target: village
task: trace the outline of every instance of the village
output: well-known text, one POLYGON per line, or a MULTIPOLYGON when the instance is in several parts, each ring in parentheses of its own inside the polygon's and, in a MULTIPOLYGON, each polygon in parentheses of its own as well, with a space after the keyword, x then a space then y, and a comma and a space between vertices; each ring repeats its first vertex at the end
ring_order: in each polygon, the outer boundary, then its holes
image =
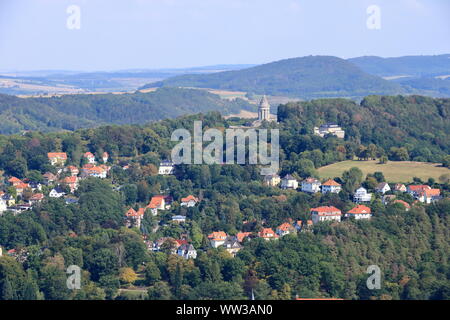
MULTIPOLYGON (((243 248, 246 242, 256 238, 260 238, 268 241, 275 240, 287 235, 302 232, 311 232, 314 226, 323 222, 337 223, 347 220, 370 220, 373 214, 369 204, 374 198, 379 197, 384 205, 399 204, 407 211, 414 205, 421 204, 432 204, 442 199, 441 190, 422 184, 390 184, 386 182, 380 182, 374 189, 372 194, 362 186, 358 187, 353 195, 354 207, 344 212, 332 205, 310 208, 309 217, 306 221, 288 219, 283 223, 277 226, 262 226, 260 230, 254 232, 242 231, 235 234, 228 234, 222 230, 216 230, 206 236, 212 249, 222 247, 233 257, 243 248), (411 204, 396 197, 403 194, 410 195, 414 200, 411 204)), ((103 153, 98 161, 93 153, 87 152, 83 154, 84 165, 80 168, 73 165, 66 166, 67 154, 63 152, 48 153, 48 161, 56 170, 56 174, 49 172, 43 174, 44 181, 21 180, 15 177, 5 177, 5 181, 2 185, 0 190, 0 216, 9 210, 14 216, 30 210, 50 198, 59 198, 64 199, 66 205, 76 204, 78 200, 74 194, 82 180, 89 178, 103 179, 111 178, 110 171, 113 165, 107 152, 103 153)), ((300 181, 287 173, 283 178, 276 174, 263 177, 262 184, 268 187, 281 189, 287 192, 300 192, 312 195, 317 194, 339 194, 342 189, 341 184, 331 178, 322 182, 316 178, 310 177, 300 181)), ((146 206, 138 208, 129 207, 124 213, 124 226, 141 230, 143 218, 149 214, 157 220, 156 230, 160 227, 158 217, 162 213, 170 213, 174 200, 169 194, 161 194, 151 197, 146 206)), ((177 255, 186 259, 196 259, 198 248, 194 247, 187 236, 179 239, 168 237, 163 237, 152 241, 147 239, 147 235, 143 235, 143 240, 149 251, 154 252, 162 251, 177 255)), ((188 209, 199 205, 202 200, 198 195, 186 194, 184 198, 176 199, 179 206, 188 209)), ((162 177, 175 175, 177 168, 171 161, 167 160, 160 163, 157 174, 162 177)), ((184 225, 188 219, 186 215, 175 214, 171 218, 172 225, 184 225)), ((23 262, 26 258, 26 252, 11 249, 5 253, 23 262)), ((125 165, 120 168, 125 171, 130 167, 125 165)), ((116 186, 114 190, 119 191, 121 186, 116 186)), ((164 227, 171 227, 164 223, 164 227)))

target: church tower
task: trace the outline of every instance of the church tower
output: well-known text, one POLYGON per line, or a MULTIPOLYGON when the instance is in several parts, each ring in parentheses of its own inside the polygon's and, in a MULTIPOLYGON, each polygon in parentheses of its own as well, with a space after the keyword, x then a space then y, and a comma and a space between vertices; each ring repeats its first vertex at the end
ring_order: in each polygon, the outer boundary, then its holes
POLYGON ((264 95, 261 100, 259 105, 258 112, 258 120, 260 121, 267 120, 265 121, 270 121, 270 105, 265 95, 264 95))

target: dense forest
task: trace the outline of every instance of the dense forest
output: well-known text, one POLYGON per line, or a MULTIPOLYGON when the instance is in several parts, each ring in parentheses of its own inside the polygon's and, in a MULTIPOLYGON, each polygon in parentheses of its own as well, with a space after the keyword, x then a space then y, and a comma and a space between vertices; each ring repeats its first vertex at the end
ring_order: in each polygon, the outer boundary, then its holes
POLYGON ((241 110, 254 110, 255 106, 250 105, 247 101, 236 99, 232 101, 222 99, 217 95, 201 90, 169 88, 162 88, 154 92, 145 93, 139 92, 127 94, 87 94, 65 95, 57 97, 31 98, 22 98, 6 95, 0 95, 0 133, 6 134, 17 133, 23 130, 54 131, 59 130, 73 130, 98 126, 102 124, 144 124, 152 121, 176 117, 186 114, 217 110, 224 114, 237 113, 241 110))
MULTIPOLYGON (((240 231, 256 233, 262 226, 274 228, 284 222, 310 219, 309 208, 330 204, 344 211, 353 207, 351 195, 360 184, 371 190, 385 178, 380 173, 364 177, 358 168, 352 169, 336 179, 344 188, 339 194, 309 194, 265 186, 256 165, 179 165, 174 176, 159 176, 156 171, 160 161, 169 157, 171 148, 170 134, 176 128, 191 129, 195 120, 202 120, 204 128, 228 128, 235 120, 225 120, 217 111, 154 122, 144 126, 112 125, 91 129, 50 133, 28 132, 22 135, 0 136, 0 166, 5 175, 42 182, 42 173, 57 171, 47 163, 46 152, 62 151, 68 154, 67 164, 80 165, 85 151, 100 155, 106 150, 110 155, 111 171, 107 179, 90 178, 82 181, 75 193, 79 203, 66 204, 63 199, 48 199, 32 210, 17 215, 7 212, 0 217, 0 244, 5 250, 16 249, 17 259, 4 255, 0 260, 0 299, 249 299, 253 293, 256 299, 332 298, 355 299, 450 299, 449 222, 450 203, 448 199, 429 205, 414 205, 410 194, 396 195, 411 205, 409 212, 400 204, 383 205, 378 194, 369 205, 374 215, 370 221, 346 220, 340 223, 323 223, 306 232, 285 236, 274 242, 256 238, 244 242, 244 247, 234 258, 223 248, 211 249, 206 236, 211 232, 221 230, 233 235, 240 231), (155 217, 147 213, 140 229, 125 227, 124 213, 131 207, 137 208, 147 204, 151 197, 163 192, 175 200, 170 210, 155 217), (171 253, 171 245, 164 246, 160 252, 149 251, 142 237, 150 241, 165 237, 188 239, 198 251, 198 258, 187 260, 171 253), (74 263, 83 269, 82 289, 66 290, 66 268, 74 263), (378 265, 382 272, 382 289, 369 291, 365 284, 368 265, 378 265), (189 194, 201 198, 199 205, 189 208, 179 206, 179 199, 189 194), (175 224, 170 219, 175 214, 186 215, 185 224, 175 224), (132 285, 146 290, 136 294, 121 289, 132 285)), ((411 159, 427 161, 440 161, 449 166, 448 123, 449 100, 418 97, 373 97, 368 97, 359 105, 347 100, 320 100, 279 106, 279 124, 264 123, 262 127, 276 127, 280 129, 281 174, 290 173, 297 177, 316 176, 315 169, 325 164, 355 157, 362 158, 411 159), (330 136, 322 138, 311 134, 311 126, 334 120, 346 130, 346 140, 330 136), (419 128, 412 123, 424 123, 419 128)), ((447 175, 438 181, 414 181, 440 188, 447 197, 450 191, 450 179, 447 175)))
POLYGON ((299 58, 287 59, 241 70, 199 75, 183 75, 170 78, 144 87, 190 87, 213 88, 229 90, 236 90, 261 94, 302 98, 307 99, 333 97, 361 97, 372 94, 398 94, 407 92, 400 85, 366 73, 352 63, 340 58, 328 56, 310 56, 299 58))

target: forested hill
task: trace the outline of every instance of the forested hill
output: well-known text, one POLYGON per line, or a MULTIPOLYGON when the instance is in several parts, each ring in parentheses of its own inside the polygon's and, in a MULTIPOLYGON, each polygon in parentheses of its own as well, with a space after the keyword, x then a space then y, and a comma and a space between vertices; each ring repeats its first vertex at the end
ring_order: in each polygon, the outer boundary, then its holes
POLYGON ((197 87, 244 91, 272 95, 296 97, 308 99, 322 97, 361 97, 372 94, 395 94, 406 92, 400 85, 366 73, 357 66, 343 59, 330 56, 309 56, 307 57, 287 59, 246 69, 209 74, 197 75, 186 75, 178 76, 144 86, 145 87, 197 87))
POLYGON ((372 74, 382 76, 396 76, 400 75, 419 76, 438 74, 443 74, 450 75, 450 54, 443 54, 445 55, 425 56, 409 56, 388 58, 384 58, 373 56, 367 56, 349 59, 348 60, 356 65, 366 72, 372 74))
POLYGON ((405 147, 413 153, 417 161, 429 161, 435 157, 450 153, 450 99, 441 99, 418 96, 368 96, 359 103, 344 99, 322 99, 305 102, 291 103, 279 106, 278 111, 278 120, 283 123, 289 128, 300 128, 305 132, 312 132, 314 126, 327 122, 334 122, 342 126, 346 133, 346 139, 365 144, 372 143, 387 150, 391 147, 405 147))
POLYGON ((182 115, 208 111, 219 111, 223 114, 236 113, 243 109, 253 110, 254 106, 241 99, 231 101, 222 99, 218 96, 203 90, 170 88, 162 88, 154 92, 144 93, 139 92, 130 94, 64 95, 59 97, 41 98, 22 98, 6 95, 0 95, 0 133, 7 134, 17 133, 23 130, 53 131, 60 130, 75 130, 79 128, 86 128, 93 127, 103 124, 143 124, 151 121, 177 117, 182 115))

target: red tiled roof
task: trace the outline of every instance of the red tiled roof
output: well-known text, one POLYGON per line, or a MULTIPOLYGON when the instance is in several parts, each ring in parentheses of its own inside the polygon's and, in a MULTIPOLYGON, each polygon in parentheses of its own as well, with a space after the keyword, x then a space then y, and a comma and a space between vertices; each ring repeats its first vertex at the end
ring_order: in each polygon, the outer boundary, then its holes
POLYGON ((280 237, 271 229, 273 228, 264 228, 258 233, 259 237, 264 238, 276 238, 280 237))
POLYGON ((319 215, 341 215, 341 211, 337 208, 333 206, 321 206, 323 207, 319 207, 310 209, 311 213, 316 213, 319 215))
POLYGON ((150 202, 147 206, 147 208, 154 209, 161 206, 162 204, 162 202, 165 198, 166 197, 162 195, 159 195, 152 197, 150 202))
POLYGON ((137 211, 132 208, 131 208, 127 211, 126 216, 129 217, 134 217, 143 216, 145 212, 145 209, 143 208, 138 209, 137 211))
POLYGON ((33 194, 30 198, 30 200, 42 200, 44 198, 44 194, 40 193, 36 193, 38 194, 33 194))
POLYGON ((29 185, 25 183, 22 182, 22 183, 15 184, 14 188, 15 187, 17 189, 24 189, 29 188, 29 185))
POLYGON ((432 188, 427 185, 410 185, 409 184, 408 189, 414 192, 418 192, 422 191, 426 189, 430 189, 432 188))
POLYGON ((208 239, 217 241, 221 240, 225 240, 227 236, 227 234, 226 233, 222 231, 217 231, 219 232, 212 232, 212 233, 208 235, 208 239))
POLYGON ((288 231, 293 229, 293 226, 288 223, 284 223, 277 227, 278 230, 284 231, 288 231))
POLYGON ((65 177, 63 180, 64 183, 71 184, 76 183, 78 179, 76 176, 68 176, 70 177, 65 177))
POLYGON ((85 152, 83 156, 87 158, 94 158, 95 156, 90 152, 85 152))
POLYGON ((430 197, 435 196, 439 196, 440 194, 440 189, 425 189, 423 192, 425 196, 430 197))
POLYGON ((48 154, 48 158, 54 158, 67 159, 67 154, 64 152, 51 152, 49 153, 48 154))
POLYGON ((22 183, 22 180, 19 179, 15 177, 12 177, 7 181, 12 184, 17 183, 22 183))
POLYGON ((321 185, 323 186, 342 186, 334 180, 332 179, 330 179, 328 180, 321 185))
POLYGON ((196 202, 200 201, 199 200, 199 199, 192 195, 188 195, 187 197, 181 199, 181 202, 186 203, 184 202, 188 202, 192 200, 196 202))
POLYGON ((352 209, 347 212, 350 214, 370 214, 372 209, 364 205, 358 205, 352 209))
POLYGON ((251 232, 241 232, 236 234, 236 239, 237 237, 238 242, 242 242, 243 241, 245 237, 247 237, 251 235, 251 232))

